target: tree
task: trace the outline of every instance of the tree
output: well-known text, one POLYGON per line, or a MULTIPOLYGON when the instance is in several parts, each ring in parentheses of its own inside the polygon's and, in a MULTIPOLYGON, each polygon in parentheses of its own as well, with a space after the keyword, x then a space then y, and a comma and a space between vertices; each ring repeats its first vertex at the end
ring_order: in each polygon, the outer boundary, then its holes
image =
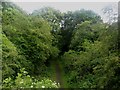
POLYGON ((46 67, 45 63, 48 63, 50 59, 51 59, 57 56, 58 52, 59 52, 57 48, 52 46, 52 42, 53 38, 52 34, 50 33, 51 29, 51 27, 48 23, 48 22, 40 18, 29 16, 25 16, 27 15, 23 12, 22 14, 18 9, 9 7, 8 8, 4 7, 3 14, 3 31, 10 41, 18 48, 20 49, 19 54, 24 56, 27 60, 29 62, 33 64, 32 67, 30 67, 27 69, 30 74, 40 74, 46 67), (38 67, 41 65, 41 68, 38 67))
POLYGON ((69 49, 72 38, 73 36, 74 38, 74 33, 78 25, 82 23, 82 22, 89 21, 92 23, 102 22, 100 16, 93 12, 94 11, 87 10, 81 9, 83 10, 79 10, 72 12, 70 11, 64 14, 63 20, 64 22, 63 27, 61 29, 61 33, 60 33, 62 37, 60 41, 62 49, 62 52, 68 51, 69 49))
POLYGON ((62 13, 60 11, 50 7, 45 7, 43 8, 42 8, 38 10, 32 11, 34 12, 30 15, 34 16, 41 17, 48 21, 52 27, 52 32, 55 32, 59 30, 60 28, 61 21, 62 17, 62 13))
POLYGON ((117 5, 111 6, 113 5, 109 5, 105 7, 102 9, 104 16, 105 14, 107 19, 109 19, 105 21, 109 24, 111 24, 117 22, 118 18, 118 10, 117 12, 118 8, 117 10, 117 5))
POLYGON ((4 35, 6 34, 2 34, 2 68, 3 72, 2 75, 2 79, 4 79, 10 76, 10 77, 14 78, 14 76, 16 76, 19 71, 20 68, 24 67, 28 67, 28 65, 30 65, 28 61, 25 60, 27 59, 23 58, 25 57, 18 54, 19 49, 17 49, 13 43, 4 35))

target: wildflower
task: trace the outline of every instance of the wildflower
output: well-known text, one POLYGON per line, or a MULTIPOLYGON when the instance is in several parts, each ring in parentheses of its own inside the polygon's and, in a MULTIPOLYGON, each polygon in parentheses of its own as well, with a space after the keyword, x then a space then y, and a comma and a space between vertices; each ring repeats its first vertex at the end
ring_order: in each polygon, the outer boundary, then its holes
POLYGON ((42 88, 45 88, 45 86, 42 86, 42 88))
POLYGON ((52 85, 55 85, 55 83, 52 83, 52 85))
POLYGON ((22 73, 27 74, 27 72, 25 71, 22 73))

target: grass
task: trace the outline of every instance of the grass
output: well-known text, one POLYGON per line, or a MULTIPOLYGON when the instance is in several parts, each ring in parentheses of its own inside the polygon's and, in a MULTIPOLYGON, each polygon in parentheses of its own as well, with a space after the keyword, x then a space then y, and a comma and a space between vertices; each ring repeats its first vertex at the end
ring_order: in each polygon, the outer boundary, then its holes
MULTIPOLYGON (((63 63, 59 60, 61 59, 55 59, 57 60, 52 60, 49 67, 47 69, 46 75, 44 75, 48 77, 46 78, 52 79, 50 80, 58 82, 59 81, 57 77, 57 74, 61 74, 60 75, 60 79, 62 80, 60 80, 62 83, 61 88, 68 88, 67 79, 67 77, 65 73, 63 67, 63 63), (56 70, 56 65, 57 63, 60 70, 60 72, 58 73, 56 70)), ((37 78, 41 78, 42 80, 42 77, 38 76, 37 77, 37 78)), ((43 76, 43 78, 44 78, 44 77, 43 76)))

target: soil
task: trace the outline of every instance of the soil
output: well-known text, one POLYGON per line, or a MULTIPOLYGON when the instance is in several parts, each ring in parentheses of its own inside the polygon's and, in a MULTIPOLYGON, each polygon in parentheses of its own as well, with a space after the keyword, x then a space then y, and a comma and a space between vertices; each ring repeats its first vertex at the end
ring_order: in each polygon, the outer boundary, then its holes
POLYGON ((60 84, 61 88, 63 88, 64 83, 63 85, 62 73, 61 69, 58 62, 57 62, 55 66, 56 72, 56 82, 60 84))

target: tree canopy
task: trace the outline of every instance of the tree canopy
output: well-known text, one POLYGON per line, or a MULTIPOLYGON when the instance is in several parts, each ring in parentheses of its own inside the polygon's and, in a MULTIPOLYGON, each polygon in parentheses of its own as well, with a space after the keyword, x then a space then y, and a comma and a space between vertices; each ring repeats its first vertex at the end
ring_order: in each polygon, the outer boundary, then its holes
POLYGON ((2 49, 0 54, 2 55, 2 78, 3 88, 64 88, 61 82, 58 82, 60 78, 59 72, 62 72, 64 80, 66 83, 66 87, 71 88, 108 88, 106 89, 113 88, 120 88, 120 75, 119 77, 120 69, 120 62, 118 54, 119 54, 118 49, 118 26, 117 22, 108 23, 104 23, 100 16, 91 10, 87 10, 83 9, 74 11, 70 11, 62 13, 60 11, 50 7, 46 7, 36 10, 32 14, 28 14, 18 6, 11 2, 2 2, 2 5, 0 5, 0 8, 2 8, 2 14, 0 11, 0 15, 2 18, 2 24, 0 24, 0 27, 2 27, 2 31, 0 35, 2 36, 2 42, 0 46, 2 49), (60 70, 62 67, 63 71, 60 70), (54 79, 57 78, 58 80, 54 79))

